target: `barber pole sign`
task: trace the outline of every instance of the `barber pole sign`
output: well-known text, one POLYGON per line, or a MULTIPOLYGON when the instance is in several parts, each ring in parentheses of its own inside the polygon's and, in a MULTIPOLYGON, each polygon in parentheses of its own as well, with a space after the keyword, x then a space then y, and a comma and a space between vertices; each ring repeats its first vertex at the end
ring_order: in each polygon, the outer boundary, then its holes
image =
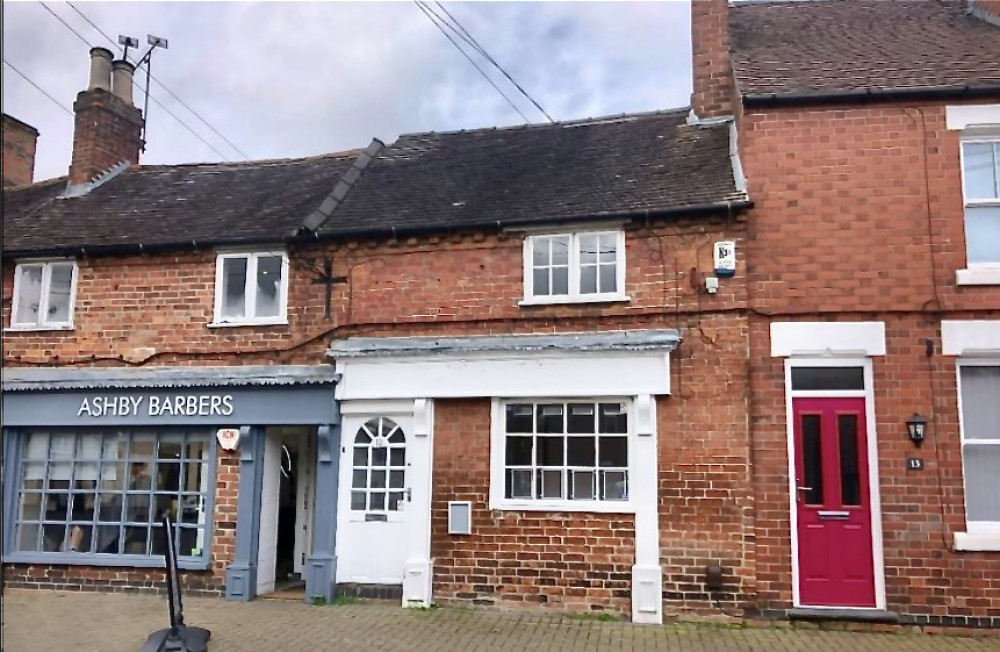
POLYGON ((223 449, 229 451, 234 450, 238 447, 240 436, 239 429, 233 428, 226 428, 217 430, 217 438, 220 445, 223 449))

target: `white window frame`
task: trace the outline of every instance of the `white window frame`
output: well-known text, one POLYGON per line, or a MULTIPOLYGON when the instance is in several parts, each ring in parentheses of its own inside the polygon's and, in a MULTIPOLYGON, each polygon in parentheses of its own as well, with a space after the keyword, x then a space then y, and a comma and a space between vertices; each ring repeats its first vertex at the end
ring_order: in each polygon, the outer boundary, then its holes
POLYGON ((636 497, 632 487, 637 472, 635 459, 637 423, 634 397, 601 396, 597 397, 576 397, 493 398, 491 409, 491 447, 490 508, 515 511, 537 511, 636 514, 636 497), (575 500, 567 498, 557 499, 515 499, 505 497, 505 478, 506 474, 505 455, 506 451, 505 406, 511 403, 543 404, 548 403, 604 403, 619 402, 625 404, 628 419, 627 444, 628 460, 626 470, 629 489, 625 500, 575 500))
POLYGON ((620 301, 630 301, 629 297, 625 294, 625 281, 626 259, 624 230, 620 228, 603 228, 591 230, 570 230, 535 232, 527 233, 524 238, 523 251, 524 298, 518 305, 536 305, 578 303, 590 303, 620 301), (579 239, 584 236, 600 236, 613 234, 616 238, 616 292, 585 294, 580 292, 579 239), (538 238, 570 237, 568 293, 564 295, 535 296, 533 285, 533 261, 534 245, 538 238))
POLYGON ((55 330, 73 330, 73 324, 75 308, 75 302, 79 272, 76 260, 72 259, 27 259, 18 262, 15 267, 14 286, 12 301, 9 330, 24 331, 55 330), (49 321, 44 317, 48 311, 52 268, 57 265, 70 265, 72 269, 68 316, 68 321, 64 322, 49 321), (39 316, 38 321, 30 323, 18 323, 18 308, 21 289, 23 270, 24 266, 42 266, 42 282, 40 294, 39 316))
MULTIPOLYGON (((960 439, 962 450, 963 476, 963 493, 965 497, 967 510, 967 493, 965 483, 965 473, 964 468, 966 443, 970 443, 1000 446, 1000 438, 967 440, 966 438, 963 405, 961 372, 963 367, 983 366, 1000 368, 1000 357, 990 359, 958 359, 956 366, 956 383, 958 398, 960 439)), ((971 535, 973 541, 966 536, 966 544, 978 543, 990 547, 974 549, 987 549, 1000 551, 1000 521, 969 521, 967 516, 966 523, 966 535, 971 535)), ((963 533, 956 533, 956 543, 961 538, 957 535, 963 533)))
POLYGON ((232 327, 252 325, 280 325, 287 324, 287 304, 289 280, 289 261, 287 252, 280 250, 258 251, 218 252, 216 263, 214 320, 209 327, 232 327), (242 317, 223 317, 222 312, 224 296, 224 260, 242 258, 247 260, 247 271, 244 290, 245 314, 256 305, 256 287, 257 261, 262 257, 276 257, 281 256, 281 282, 279 292, 279 315, 263 317, 250 316, 246 314, 242 317))

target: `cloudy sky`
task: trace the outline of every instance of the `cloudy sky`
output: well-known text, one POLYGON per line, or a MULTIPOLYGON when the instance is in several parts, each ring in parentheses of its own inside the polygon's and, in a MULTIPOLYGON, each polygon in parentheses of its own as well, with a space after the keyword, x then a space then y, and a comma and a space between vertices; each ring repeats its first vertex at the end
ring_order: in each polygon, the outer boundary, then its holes
MULTIPOLYGON (((169 39, 169 49, 155 52, 152 73, 164 86, 152 83, 144 163, 170 163, 307 156, 365 146, 373 136, 389 142, 401 133, 523 124, 523 120, 412 2, 267 2, 263 3, 127 2, 3 2, 3 111, 39 129, 35 180, 65 175, 71 155, 72 118, 66 111, 87 82, 89 45, 112 46, 81 14, 114 39, 122 33, 140 38, 140 55, 145 52, 148 33, 169 39), (6 65, 12 65, 57 100, 60 108, 6 65), (46 10, 46 6, 80 34, 87 44, 46 10), (206 144, 167 113, 157 101, 198 134, 206 144), (196 112, 210 127, 165 91, 165 87, 196 112)), ((676 107, 687 104, 690 90, 689 8, 685 1, 659 2, 443 3, 445 7, 556 121, 676 107)), ((546 118, 479 56, 474 58, 533 123, 546 118)), ((145 76, 137 74, 136 100, 142 97, 145 76)))

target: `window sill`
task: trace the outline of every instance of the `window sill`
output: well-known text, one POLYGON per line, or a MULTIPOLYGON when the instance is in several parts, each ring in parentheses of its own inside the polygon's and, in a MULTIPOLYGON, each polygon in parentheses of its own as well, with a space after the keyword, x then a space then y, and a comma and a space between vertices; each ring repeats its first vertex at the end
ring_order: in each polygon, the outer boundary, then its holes
POLYGON ((631 297, 624 295, 609 296, 605 295, 594 297, 537 297, 525 299, 518 302, 518 306, 558 305, 627 302, 631 301, 631 297))
MULTIPOLYGON (((132 556, 104 555, 81 553, 34 553, 18 552, 4 556, 4 564, 24 564, 111 567, 153 568, 164 569, 165 557, 159 556, 132 556)), ((182 570, 208 570, 210 566, 209 560, 178 557, 178 567, 182 570)))
POLYGON ((974 267, 956 271, 956 285, 961 286, 988 285, 1000 285, 1000 266, 991 266, 987 267, 974 267))
POLYGON ((4 329, 4 332, 9 332, 13 333, 20 332, 34 332, 57 331, 71 331, 75 329, 71 323, 67 325, 51 325, 29 326, 11 326, 4 329))
POLYGON ((588 513, 634 514, 637 510, 631 501, 526 501, 505 500, 498 502, 491 502, 490 508, 505 511, 563 512, 588 513))
POLYGON ((954 549, 957 551, 977 551, 1000 552, 1000 532, 982 533, 956 532, 954 535, 954 549))
POLYGON ((242 327, 265 326, 279 326, 288 325, 287 319, 282 319, 278 319, 255 321, 245 321, 223 322, 212 322, 207 325, 208 328, 231 328, 242 327))

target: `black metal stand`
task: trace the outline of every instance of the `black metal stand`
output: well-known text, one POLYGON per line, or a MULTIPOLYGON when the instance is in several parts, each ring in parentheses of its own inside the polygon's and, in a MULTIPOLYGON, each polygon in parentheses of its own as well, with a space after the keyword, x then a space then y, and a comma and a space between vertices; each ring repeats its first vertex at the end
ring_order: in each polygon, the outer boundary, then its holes
POLYGON ((166 579, 167 583, 170 627, 150 634, 140 652, 206 652, 210 631, 206 629, 188 626, 184 624, 175 542, 172 524, 168 515, 164 515, 162 519, 163 535, 165 539, 166 561, 166 579))

